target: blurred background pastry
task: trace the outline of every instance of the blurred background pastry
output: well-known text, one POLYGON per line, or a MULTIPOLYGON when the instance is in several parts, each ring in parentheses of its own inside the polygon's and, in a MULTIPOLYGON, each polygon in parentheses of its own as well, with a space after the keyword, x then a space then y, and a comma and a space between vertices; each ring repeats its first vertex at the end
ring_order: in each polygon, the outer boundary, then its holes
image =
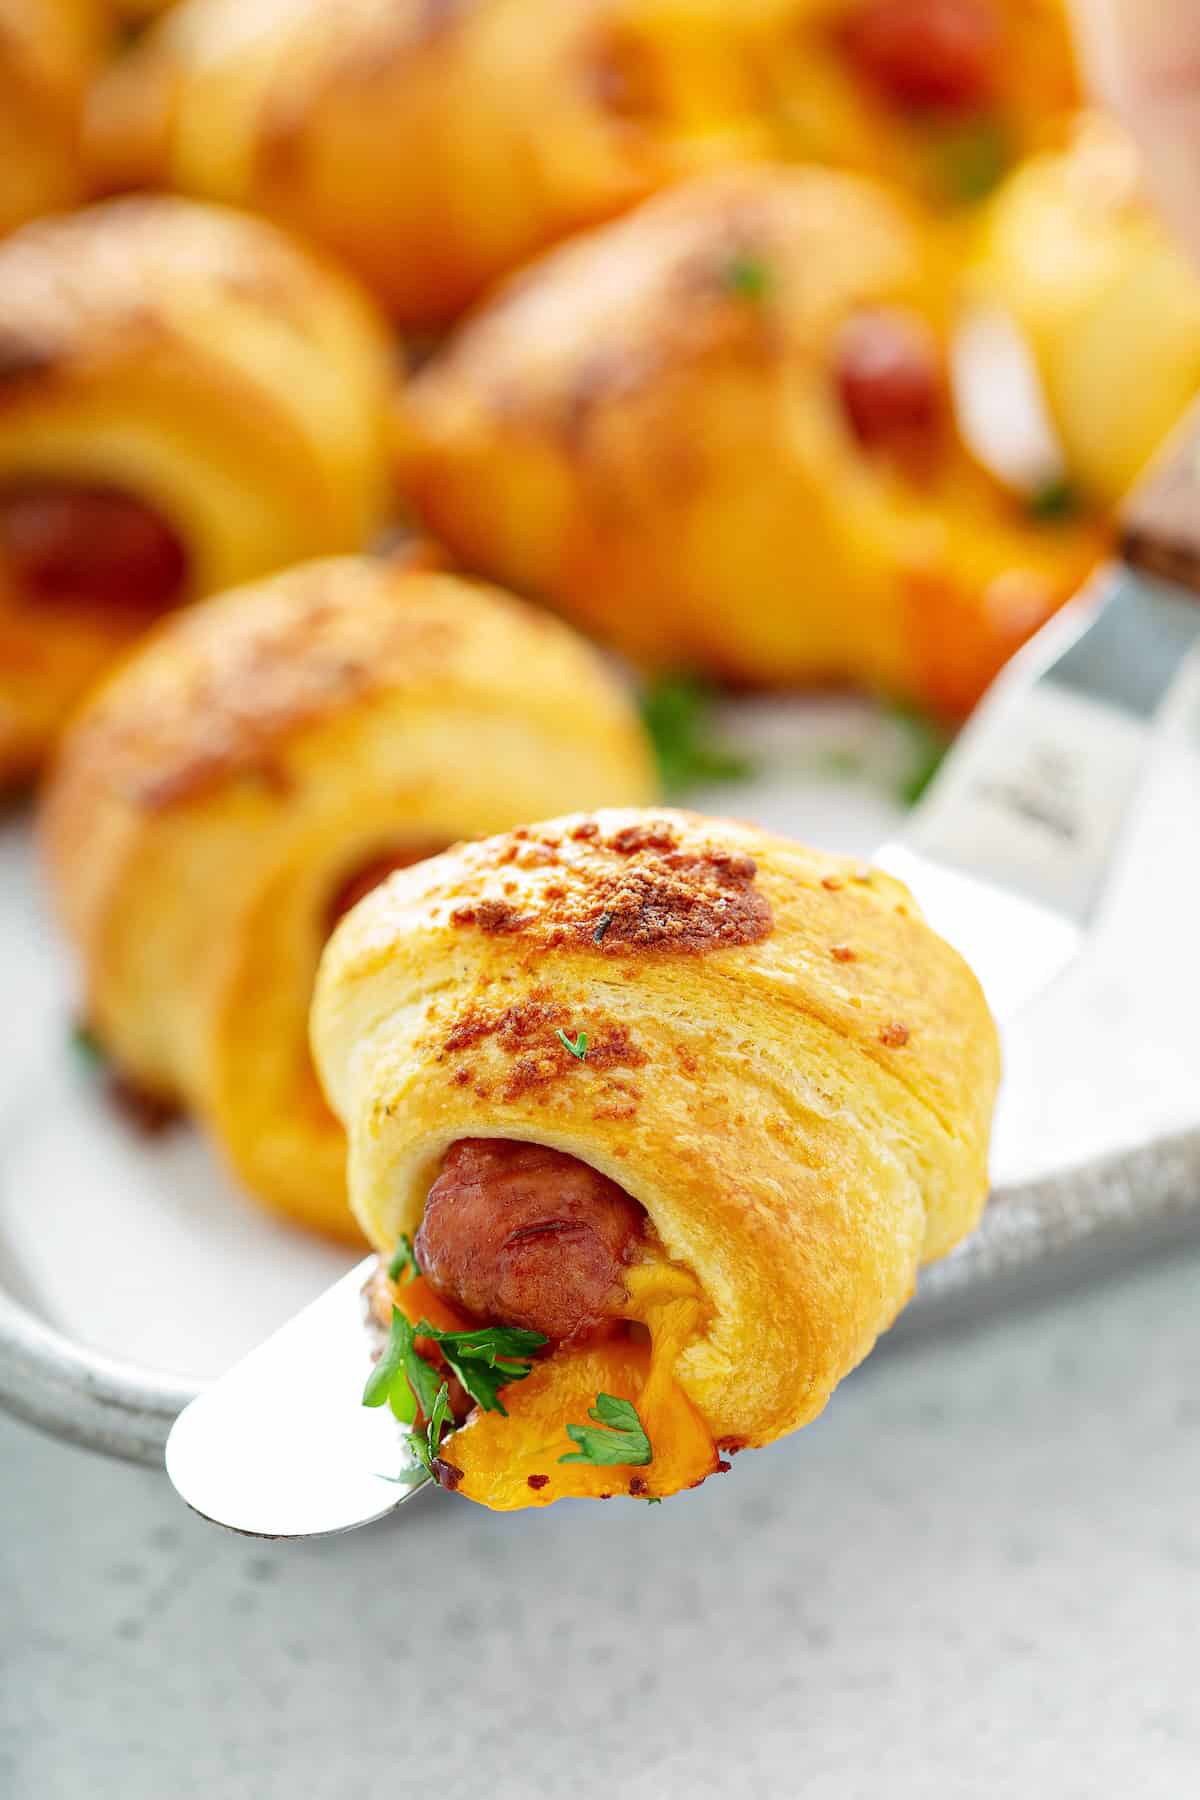
POLYGON ((104 0, 0 0, 0 235, 37 214, 76 204, 84 192, 80 126, 86 89, 99 65, 107 21, 104 0))
POLYGON ((757 59, 749 54, 771 12, 760 0, 479 0, 465 8, 414 0, 182 0, 111 72, 94 94, 90 135, 94 178, 102 185, 163 185, 262 211, 316 239, 370 283, 400 321, 429 326, 454 316, 492 280, 555 238, 627 207, 647 192, 707 161, 766 147, 771 125, 761 105, 757 59))
POLYGON ((1078 84, 1064 0, 776 0, 777 28, 767 72, 780 150, 795 157, 855 168, 896 183, 940 212, 979 200, 1023 156, 1060 136, 1065 116, 1078 101, 1078 84))
POLYGON ((402 406, 399 479, 419 517, 467 567, 544 598, 646 667, 693 667, 732 683, 780 686, 847 680, 908 697, 951 716, 966 711, 1009 654, 1072 593, 1098 553, 1094 523, 1035 520, 1027 496, 1011 493, 971 457, 958 434, 949 374, 950 290, 938 237, 895 195, 865 178, 815 168, 757 165, 696 178, 544 257, 473 314, 414 378, 402 406))
POLYGON ((313 1079, 307 1048, 308 999, 321 948, 338 917, 390 869, 439 851, 449 843, 599 798, 644 802, 655 792, 648 748, 622 686, 566 627, 499 592, 376 558, 317 561, 171 616, 101 689, 66 737, 46 795, 43 834, 56 903, 81 956, 87 1021, 117 1073, 135 1088, 188 1109, 205 1123, 245 1187, 269 1206, 335 1236, 353 1234, 344 1196, 344 1140, 313 1079))
POLYGON ((71 705, 114 655, 168 607, 314 554, 360 548, 380 525, 387 504, 384 431, 396 356, 371 305, 347 278, 313 259, 267 222, 173 197, 133 197, 27 225, 0 245, 0 781, 35 771, 71 705))
POLYGON ((1033 354, 1062 449, 1067 477, 1091 500, 1110 507, 1122 497, 1200 388, 1200 274, 1151 209, 1143 192, 1137 150, 1116 122, 1092 114, 1080 120, 1070 148, 1035 158, 1005 183, 982 217, 975 254, 964 281, 970 303, 1002 307, 1024 335, 1033 354))

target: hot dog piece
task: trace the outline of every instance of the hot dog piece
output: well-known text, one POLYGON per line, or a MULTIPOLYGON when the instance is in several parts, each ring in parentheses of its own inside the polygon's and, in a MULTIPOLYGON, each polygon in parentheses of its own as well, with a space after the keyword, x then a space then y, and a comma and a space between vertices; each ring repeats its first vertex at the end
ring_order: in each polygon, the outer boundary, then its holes
POLYGON ((0 491, 0 564, 22 596, 34 602, 92 605, 107 610, 155 615, 180 599, 187 575, 187 555, 179 538, 152 508, 119 489, 34 480, 0 491))
POLYGON ((531 1143, 501 1139, 463 1139, 451 1147, 430 1190, 415 1247, 424 1275, 442 1296, 481 1322, 514 1325, 538 1331, 555 1343, 573 1339, 620 1311, 625 1295, 623 1271, 636 1252, 644 1231, 645 1213, 620 1187, 591 1167, 562 1152, 531 1143))
POLYGON ((842 403, 856 436, 866 449, 891 451, 906 459, 924 464, 939 445, 946 421, 946 396, 938 346, 931 328, 917 315, 900 308, 881 308, 857 313, 842 328, 836 348, 836 377, 842 403))
POLYGON ((847 25, 845 40, 848 53, 862 74, 890 103, 905 109, 967 111, 983 106, 991 96, 1003 48, 1001 20, 992 0, 867 0, 847 25))

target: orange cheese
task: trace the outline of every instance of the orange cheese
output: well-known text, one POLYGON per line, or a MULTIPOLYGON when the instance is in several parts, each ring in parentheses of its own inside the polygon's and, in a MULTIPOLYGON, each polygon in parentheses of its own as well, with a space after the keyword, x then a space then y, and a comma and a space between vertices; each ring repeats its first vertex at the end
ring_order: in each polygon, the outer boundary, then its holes
MULTIPOLYGON (((528 1378, 502 1390, 507 1415, 476 1410, 464 1426, 442 1442, 441 1457, 463 1472, 457 1492, 496 1511, 546 1505, 565 1497, 605 1497, 632 1492, 641 1498, 662 1497, 699 1483, 718 1468, 718 1454, 711 1433, 674 1378, 678 1355, 701 1329, 707 1308, 692 1275, 664 1261, 648 1260, 628 1270, 626 1318, 645 1327, 649 1342, 629 1333, 573 1348, 562 1348, 535 1364, 528 1378), (599 1392, 628 1400, 636 1407, 652 1447, 649 1464, 599 1466, 558 1460, 575 1449, 565 1430, 568 1423, 584 1424, 599 1392)), ((442 1329, 467 1329, 471 1326, 419 1279, 400 1286, 395 1298, 414 1322, 423 1316, 442 1329)))

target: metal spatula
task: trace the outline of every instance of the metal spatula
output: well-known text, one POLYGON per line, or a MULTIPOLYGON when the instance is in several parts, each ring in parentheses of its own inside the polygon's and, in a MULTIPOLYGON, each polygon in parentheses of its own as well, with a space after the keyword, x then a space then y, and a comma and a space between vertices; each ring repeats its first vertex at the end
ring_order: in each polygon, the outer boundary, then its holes
MULTIPOLYGON (((909 884, 932 923, 975 967, 998 1019, 1009 1020, 1072 961, 1088 934, 1170 689, 1200 632, 1200 609, 1188 587, 1200 556, 1200 508, 1194 426, 1140 493, 1127 519, 1123 560, 1111 566, 1010 665, 975 715, 903 838, 885 847, 877 860, 909 884)), ((176 1489, 196 1511, 232 1530, 273 1537, 314 1536, 352 1529, 385 1515, 427 1483, 410 1479, 400 1431, 386 1408, 367 1410, 357 1402, 372 1364, 360 1290, 375 1264, 371 1256, 187 1406, 167 1442, 166 1467, 176 1489)))

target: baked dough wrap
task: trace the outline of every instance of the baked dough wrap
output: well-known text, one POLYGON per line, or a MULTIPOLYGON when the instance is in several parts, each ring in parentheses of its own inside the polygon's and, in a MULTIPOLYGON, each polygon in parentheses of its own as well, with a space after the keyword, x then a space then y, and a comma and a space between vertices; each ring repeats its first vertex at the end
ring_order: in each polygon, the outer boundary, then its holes
POLYGON ((1090 498, 1111 507, 1125 495, 1200 388, 1200 280, 1188 255, 1172 238, 1148 202, 1136 145, 1113 119, 1084 114, 1067 149, 1033 158, 1004 184, 983 214, 963 282, 970 302, 1004 309, 1024 334, 1036 362, 1071 482, 1090 498))
MULTIPOLYGON (((147 510, 178 547, 183 576, 169 588, 169 604, 216 591, 309 556, 360 548, 383 520, 389 489, 385 450, 396 357, 378 315, 354 285, 263 221, 174 197, 120 200, 28 225, 0 245, 0 513, 26 493, 115 493, 147 510)), ((120 648, 141 632, 157 606, 120 590, 103 600, 84 592, 33 593, 16 557, 14 534, 0 518, 0 779, 34 769, 73 702, 120 648)), ((96 549, 86 526, 74 554, 85 586, 96 549)), ((71 576, 51 561, 51 575, 61 589, 71 576)))
POLYGON ((422 854, 557 806, 614 795, 642 801, 655 791, 648 749, 626 695, 592 652, 561 625, 493 589, 379 560, 349 558, 314 562, 170 616, 92 698, 66 737, 45 793, 41 835, 58 910, 81 956, 86 1018, 119 1074, 136 1087, 181 1105, 202 1120, 247 1190, 271 1207, 336 1236, 356 1235, 344 1201, 344 1139, 317 1090, 306 1043, 312 977, 335 914, 378 861, 422 854))
MULTIPOLYGON (((959 957, 927 927, 907 890, 888 876, 731 821, 674 811, 603 810, 466 846, 391 877, 334 933, 322 960, 311 1019, 314 1054, 327 1097, 348 1128, 350 1200, 366 1234, 386 1261, 401 1233, 413 1234, 444 1152, 457 1140, 506 1136, 565 1151, 608 1176, 647 1210, 656 1257, 699 1284, 704 1321, 673 1367, 677 1383, 715 1445, 761 1445, 810 1421, 910 1298, 919 1265, 946 1252, 977 1222, 986 1194, 989 1126, 999 1073, 997 1035, 976 980, 959 957), (556 1034, 589 1038, 581 1061, 556 1034)), ((526 1391, 548 1408, 546 1368, 580 1355, 603 1367, 603 1349, 557 1350, 529 1382, 505 1391, 513 1424, 487 1413, 443 1451, 455 1465, 477 1429, 503 1458, 506 1430, 522 1429, 526 1391)), ((563 1475, 551 1461, 555 1481, 526 1493, 468 1475, 463 1491, 497 1505, 541 1504, 560 1495, 563 1475)))
MULTIPOLYGON (((876 183, 832 171, 761 165, 699 177, 546 255, 479 307, 420 370, 400 401, 398 476, 417 514, 465 566, 545 599, 646 666, 698 668, 740 683, 774 686, 852 679, 954 715, 966 712, 1016 647, 1073 593, 1094 562, 1102 540, 1094 522, 1038 524, 970 456, 956 429, 948 385, 948 275, 936 243, 916 215, 876 183), (880 324, 926 358, 928 432, 916 464, 862 441, 841 386, 850 332, 880 324)), ((874 404, 912 406, 874 356, 874 404)))
POLYGON ((392 0, 184 0, 98 83, 90 113, 90 154, 97 180, 116 186, 162 185, 250 208, 289 224, 361 274, 402 324, 430 328, 455 316, 492 281, 572 229, 613 215, 662 184, 718 159, 766 149, 770 121, 757 115, 758 63, 742 50, 763 31, 764 0, 471 0, 466 5, 392 0))
POLYGON ((84 193, 80 131, 86 87, 99 64, 104 35, 104 0, 0 0, 0 235, 36 215, 74 205, 84 193))
POLYGON ((952 224, 1029 153, 1062 141, 1069 113, 1079 103, 1080 85, 1065 0, 777 0, 777 25, 763 77, 776 125, 779 154, 857 170, 901 187, 952 224))

